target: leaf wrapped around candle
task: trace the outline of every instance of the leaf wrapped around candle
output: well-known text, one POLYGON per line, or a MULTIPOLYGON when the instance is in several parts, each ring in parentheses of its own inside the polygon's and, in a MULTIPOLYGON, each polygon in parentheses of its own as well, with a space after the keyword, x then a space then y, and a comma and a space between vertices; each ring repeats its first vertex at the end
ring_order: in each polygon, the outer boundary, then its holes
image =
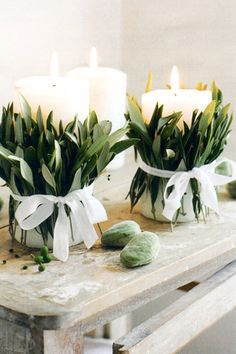
MULTIPOLYGON (((222 93, 213 81, 212 90, 212 100, 203 112, 195 110, 192 114, 190 126, 183 121, 183 130, 177 125, 182 116, 182 112, 175 112, 168 116, 163 116, 163 106, 156 105, 155 109, 149 122, 146 121, 142 113, 142 109, 134 97, 128 97, 128 113, 126 116, 130 129, 127 135, 132 139, 136 138, 141 140, 135 146, 136 154, 148 165, 159 169, 173 171, 187 171, 206 164, 209 164, 218 158, 226 146, 230 130, 233 115, 229 113, 229 104, 222 106, 222 93)), ((153 176, 138 168, 131 184, 129 193, 132 210, 144 193, 146 191, 150 192, 153 214, 155 219, 155 204, 159 190, 163 190, 166 180, 162 178, 153 176)), ((200 213, 204 212, 200 196, 200 187, 198 182, 194 178, 190 182, 193 195, 192 202, 195 215, 197 219, 200 213)))
MULTIPOLYGON (((22 96, 23 109, 22 114, 14 112, 13 103, 3 108, 0 126, 0 176, 7 184, 14 194, 26 196, 37 194, 47 194, 59 196, 64 196, 73 191, 91 185, 115 156, 138 141, 138 139, 131 139, 121 140, 128 131, 128 124, 121 128, 111 133, 112 125, 110 121, 98 121, 96 113, 92 112, 82 124, 76 117, 64 127, 61 121, 58 128, 58 124, 54 125, 52 111, 44 122, 40 107, 37 112, 37 120, 33 118, 30 106, 22 96)), ((40 226, 42 235, 44 226, 46 230, 53 234, 53 226, 45 221, 40 226)))

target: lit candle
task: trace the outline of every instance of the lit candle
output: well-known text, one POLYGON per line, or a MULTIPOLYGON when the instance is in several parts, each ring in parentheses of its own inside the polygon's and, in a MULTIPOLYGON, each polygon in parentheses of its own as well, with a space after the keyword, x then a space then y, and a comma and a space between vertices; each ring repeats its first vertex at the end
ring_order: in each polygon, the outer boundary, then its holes
POLYGON ((67 78, 59 77, 59 63, 57 54, 54 52, 51 58, 50 69, 50 76, 34 76, 25 78, 15 82, 15 88, 17 93, 18 103, 19 107, 19 94, 24 96, 31 106, 33 116, 35 117, 39 104, 45 119, 52 110, 53 112, 54 122, 58 122, 62 119, 64 126, 70 121, 72 121, 76 114, 82 122, 89 115, 89 85, 88 81, 82 80, 75 80, 67 78))
MULTIPOLYGON (((90 109, 95 111, 100 121, 103 120, 110 120, 112 123, 112 129, 115 130, 121 128, 125 122, 124 114, 126 111, 126 89, 127 79, 126 74, 116 69, 104 67, 99 67, 97 63, 97 55, 96 50, 93 46, 90 53, 89 67, 78 67, 67 73, 68 78, 74 78, 82 80, 88 80, 90 84, 90 109)), ((123 165, 124 159, 124 155, 120 153, 112 163, 111 162, 110 168, 117 168, 123 165)))
POLYGON ((172 67, 171 80, 171 89, 162 89, 151 91, 142 95, 142 110, 144 117, 149 122, 154 111, 155 107, 158 101, 159 106, 163 105, 163 116, 167 116, 172 114, 174 112, 182 111, 182 117, 178 125, 182 128, 184 120, 190 127, 192 116, 192 114, 195 109, 199 109, 199 112, 204 111, 207 106, 212 100, 212 94, 210 90, 204 90, 202 91, 194 89, 179 89, 179 74, 178 70, 176 66, 172 67))

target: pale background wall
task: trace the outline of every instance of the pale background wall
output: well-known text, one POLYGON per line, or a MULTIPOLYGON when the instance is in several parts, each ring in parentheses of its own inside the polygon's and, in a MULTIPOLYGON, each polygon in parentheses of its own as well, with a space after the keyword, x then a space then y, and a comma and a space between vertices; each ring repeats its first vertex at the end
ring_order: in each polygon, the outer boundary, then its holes
MULTIPOLYGON (((152 69, 155 80, 155 87, 164 87, 169 78, 171 67, 174 63, 179 66, 182 79, 187 86, 192 86, 198 81, 210 82, 215 78, 224 92, 226 101, 231 101, 236 108, 236 2, 231 0, 130 0, 9 0, 0 0, 0 106, 12 98, 12 83, 17 79, 34 74, 47 74, 51 52, 56 49, 60 54, 62 74, 76 65, 87 64, 89 49, 92 45, 96 45, 101 64, 120 68, 128 73, 128 91, 139 96, 145 86, 148 71, 152 69)), ((236 342, 234 336, 236 325, 236 311, 197 340, 182 353, 189 354, 235 354, 236 342)), ((227 154, 236 159, 234 146, 236 148, 234 128, 227 154)), ((159 301, 145 309, 146 314, 160 307, 159 301)), ((137 323, 141 315, 136 313, 134 320, 137 323)), ((145 318, 142 312, 141 319, 145 318)))
POLYGON ((50 57, 53 50, 57 50, 60 58, 61 73, 63 74, 70 69, 79 65, 87 65, 91 46, 96 46, 98 51, 98 60, 104 65, 109 65, 115 67, 119 67, 121 62, 121 11, 120 0, 58 0, 0 0, 0 105, 7 102, 12 96, 12 83, 17 79, 30 75, 47 75, 49 71, 49 67, 50 57))

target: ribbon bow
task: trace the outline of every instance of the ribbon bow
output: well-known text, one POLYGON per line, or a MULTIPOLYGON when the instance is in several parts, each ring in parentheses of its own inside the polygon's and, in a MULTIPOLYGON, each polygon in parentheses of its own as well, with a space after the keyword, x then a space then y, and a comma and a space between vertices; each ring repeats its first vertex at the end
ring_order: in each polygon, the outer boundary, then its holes
POLYGON ((181 206, 181 200, 187 189, 190 179, 195 178, 200 184, 200 196, 204 205, 219 214, 219 210, 217 196, 214 186, 227 184, 232 181, 236 180, 236 169, 235 162, 227 159, 224 159, 217 161, 199 167, 195 167, 189 171, 171 171, 158 169, 147 165, 141 160, 138 166, 146 173, 156 176, 169 179, 164 191, 164 204, 163 215, 171 221, 175 213, 181 206), (227 162, 230 166, 232 170, 232 176, 227 176, 216 173, 215 169, 224 162, 227 162), (173 189, 168 196, 168 189, 173 186, 173 189))
POLYGON ((53 253, 56 258, 62 261, 67 261, 69 254, 69 240, 71 236, 71 227, 73 231, 73 234, 78 242, 83 240, 87 248, 90 248, 94 243, 98 237, 93 225, 96 223, 107 220, 107 215, 103 206, 92 194, 92 188, 91 186, 68 193, 65 197, 49 195, 42 195, 38 194, 30 196, 25 196, 13 195, 13 198, 21 202, 16 211, 15 216, 21 228, 25 230, 29 230, 35 228, 48 218, 53 213, 56 203, 58 207, 58 214, 54 229, 53 242, 53 253), (70 207, 70 219, 65 210, 65 206, 70 207))

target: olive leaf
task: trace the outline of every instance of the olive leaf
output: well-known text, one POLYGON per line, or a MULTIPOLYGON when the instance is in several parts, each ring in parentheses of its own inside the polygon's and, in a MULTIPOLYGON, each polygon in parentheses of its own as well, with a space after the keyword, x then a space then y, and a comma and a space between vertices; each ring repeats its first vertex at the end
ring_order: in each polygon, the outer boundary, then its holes
POLYGON ((42 166, 42 174, 46 182, 52 187, 55 192, 56 192, 56 183, 54 178, 52 174, 48 168, 44 163, 42 166))
POLYGON ((150 73, 149 71, 148 79, 145 90, 146 93, 150 91, 151 91, 152 87, 153 76, 151 71, 150 73))
POLYGON ((20 166, 20 172, 23 178, 34 188, 33 176, 32 171, 30 167, 24 159, 22 158, 16 157, 18 156, 9 155, 8 158, 11 161, 15 161, 19 162, 20 166))

